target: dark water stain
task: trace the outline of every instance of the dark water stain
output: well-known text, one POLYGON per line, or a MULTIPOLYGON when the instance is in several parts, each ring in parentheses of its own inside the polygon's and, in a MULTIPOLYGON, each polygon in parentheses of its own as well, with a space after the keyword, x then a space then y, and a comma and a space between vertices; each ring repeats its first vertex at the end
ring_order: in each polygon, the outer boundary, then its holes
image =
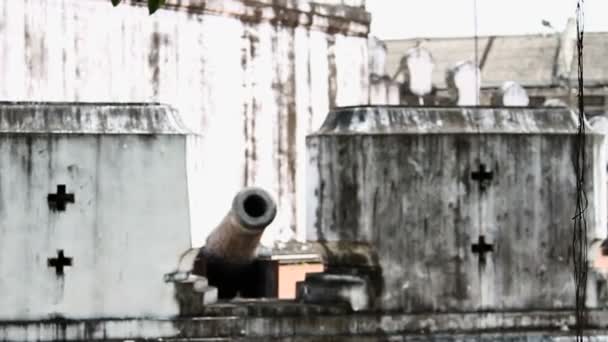
MULTIPOLYGON (((250 156, 252 161, 255 163, 257 160, 257 141, 255 133, 256 127, 256 119, 255 119, 260 111, 259 107, 258 102, 255 97, 252 99, 251 122, 251 129, 252 133, 250 136, 250 140, 251 152, 250 156)), ((252 170, 252 174, 251 176, 253 181, 255 181, 255 170, 252 170)))
POLYGON ((336 48, 335 43, 335 36, 329 35, 327 38, 327 53, 329 73, 328 76, 328 93, 329 105, 330 109, 336 108, 337 104, 337 69, 335 51, 336 48))
POLYGON ((26 189, 26 201, 27 201, 25 210, 31 209, 32 199, 32 192, 33 166, 33 155, 32 151, 33 145, 33 136, 28 136, 24 139, 26 139, 27 153, 24 161, 27 180, 26 189))
POLYGON ((160 32, 159 31, 158 22, 155 22, 154 27, 154 31, 151 36, 150 48, 148 58, 148 64, 152 72, 152 80, 151 80, 153 91, 153 95, 155 98, 159 96, 160 78, 160 63, 161 65, 160 56, 160 50, 163 45, 168 45, 170 41, 168 35, 160 32))
POLYGON ((269 20, 272 26, 281 26, 289 28, 294 28, 299 26, 300 22, 300 10, 296 9, 287 8, 284 3, 284 1, 277 0, 273 0, 273 6, 272 4, 273 13, 273 17, 269 20))
MULTIPOLYGON (((36 67, 35 61, 33 57, 33 52, 31 51, 31 47, 33 39, 31 35, 32 28, 31 28, 27 19, 27 12, 26 14, 25 20, 24 35, 24 58, 27 70, 30 74, 34 74, 34 71, 36 67)), ((31 94, 31 89, 30 92, 31 94)))
MULTIPOLYGON (((282 170, 284 161, 283 160, 283 153, 286 148, 284 145, 283 138, 285 126, 283 120, 283 116, 286 111, 285 94, 285 85, 282 79, 282 63, 275 63, 273 73, 272 87, 276 101, 277 109, 277 142, 277 147, 276 151, 278 156, 276 159, 277 163, 277 178, 278 188, 277 192, 279 200, 287 190, 283 188, 284 180, 282 170)), ((275 28, 272 33, 271 44, 271 49, 273 57, 277 60, 281 61, 282 57, 280 53, 279 38, 280 30, 275 28)))
MULTIPOLYGON (((308 91, 310 95, 312 95, 312 91, 313 87, 312 82, 312 69, 311 56, 312 49, 307 49, 307 62, 306 69, 307 67, 306 82, 308 91)), ((312 127, 313 117, 313 106, 312 108, 313 101, 312 96, 310 96, 309 101, 307 105, 308 125, 309 128, 314 128, 312 127)), ((311 39, 311 33, 310 29, 306 29, 306 34, 307 40, 310 41, 311 39)))
MULTIPOLYGON (((94 237, 93 244, 101 235, 101 228, 99 224, 99 219, 101 216, 99 204, 102 200, 101 195, 102 167, 102 154, 103 150, 102 148, 103 138, 100 134, 95 137, 95 168, 93 173, 95 182, 94 187, 93 201, 94 215, 93 226, 92 228, 94 237)), ((99 259, 101 252, 98 246, 92 246, 92 250, 94 251, 92 259, 93 265, 98 265, 99 259)))
POLYGON ((318 172, 320 181, 318 190, 317 188, 318 205, 316 209, 314 226, 317 234, 317 239, 320 241, 325 241, 325 237, 323 229, 324 223, 323 209, 326 204, 325 201, 325 183, 324 179, 325 175, 323 171, 325 170, 322 157, 324 151, 323 147, 324 143, 323 141, 316 138, 311 138, 318 140, 316 145, 318 149, 316 169, 316 172, 318 172))
MULTIPOLYGON (((295 32, 293 28, 288 31, 290 35, 287 60, 289 76, 286 89, 285 95, 287 99, 286 114, 287 144, 286 148, 287 158, 287 162, 288 192, 294 194, 296 191, 296 178, 297 142, 297 119, 296 96, 296 86, 295 39, 295 32)), ((292 217, 296 218, 296 209, 297 201, 292 201, 291 210, 292 217)), ((292 222, 292 229, 295 234, 295 222, 292 222)), ((304 205, 303 202, 298 205, 304 205)))
POLYGON ((244 154, 245 156, 244 161, 243 178, 243 182, 245 187, 249 186, 249 175, 251 166, 249 165, 250 161, 251 147, 249 143, 249 135, 250 137, 249 128, 249 111, 247 103, 243 103, 243 119, 244 123, 243 127, 244 127, 243 132, 245 141, 244 154))
POLYGON ((253 25, 261 23, 263 20, 263 9, 260 5, 259 7, 257 7, 251 12, 246 11, 242 14, 238 16, 238 19, 244 24, 249 25, 253 25))
POLYGON ((467 136, 462 136, 458 135, 453 138, 453 147, 456 152, 456 161, 459 163, 464 163, 464 164, 455 169, 458 173, 454 175, 457 179, 460 179, 460 183, 464 185, 465 194, 468 195, 472 194, 473 189, 473 185, 471 179, 471 167, 469 164, 469 156, 472 145, 467 136))
MULTIPOLYGON (((246 186, 255 182, 256 176, 255 163, 257 159, 256 132, 256 118, 259 112, 259 106, 254 92, 249 98, 244 101, 243 108, 245 151, 245 164, 243 172, 243 181, 246 186)), ((255 67, 255 60, 257 56, 257 52, 259 43, 259 39, 253 31, 252 27, 246 27, 243 36, 243 45, 241 59, 241 65, 243 72, 247 75, 250 69, 255 67)), ((246 89, 255 87, 255 82, 248 77, 244 77, 243 87, 246 89)))

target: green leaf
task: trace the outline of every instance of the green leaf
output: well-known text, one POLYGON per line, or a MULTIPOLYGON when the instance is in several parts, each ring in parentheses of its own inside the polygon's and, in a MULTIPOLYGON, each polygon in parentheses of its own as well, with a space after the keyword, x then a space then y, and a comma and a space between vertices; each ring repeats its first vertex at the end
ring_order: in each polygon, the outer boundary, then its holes
POLYGON ((122 0, 111 0, 111 2, 113 6, 117 6, 121 1, 122 0))
POLYGON ((148 4, 149 14, 151 15, 157 11, 161 6, 165 4, 166 0, 148 0, 148 4))

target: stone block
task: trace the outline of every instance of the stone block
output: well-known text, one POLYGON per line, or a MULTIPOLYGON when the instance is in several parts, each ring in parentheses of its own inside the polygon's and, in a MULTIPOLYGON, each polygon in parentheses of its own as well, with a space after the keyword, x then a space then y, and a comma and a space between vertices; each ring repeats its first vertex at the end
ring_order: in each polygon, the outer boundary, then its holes
POLYGON ((508 81, 503 84, 500 88, 496 90, 492 97, 492 101, 493 105, 497 106, 512 107, 523 107, 528 106, 529 102, 529 98, 525 89, 520 85, 516 82, 508 81))
POLYGON ((567 108, 568 106, 568 104, 562 100, 558 99, 553 99, 549 98, 551 99, 546 99, 542 106, 545 107, 558 107, 567 108))
POLYGON ((296 299, 305 303, 324 304, 345 302, 349 304, 354 311, 364 310, 370 308, 369 287, 366 281, 362 278, 355 276, 338 274, 312 273, 307 275, 305 281, 297 283, 297 292, 296 299))
POLYGON ((434 62, 431 53, 425 49, 418 46, 407 51, 405 56, 404 65, 407 71, 409 88, 412 93, 420 97, 427 95, 432 91, 433 84, 432 83, 432 75, 434 67, 434 62))
POLYGON ((588 120, 589 124, 593 130, 599 132, 603 134, 608 134, 608 117, 602 115, 598 115, 593 117, 588 120))
POLYGON ((218 299, 218 290, 216 287, 208 286, 204 286, 206 287, 202 287, 194 288, 195 292, 199 293, 202 295, 201 302, 202 305, 207 305, 217 303, 218 299))
POLYGON ((372 77, 370 81, 369 98, 369 104, 378 105, 398 105, 400 102, 400 87, 398 83, 393 81, 386 76, 384 77, 372 77))
POLYGON ((201 295, 199 300, 202 305, 207 305, 217 303, 218 299, 218 291, 217 287, 210 286, 207 278, 203 277, 196 277, 192 283, 192 289, 195 293, 201 295))
POLYGON ((370 75, 378 77, 384 76, 386 73, 386 65, 387 49, 385 44, 381 40, 371 35, 368 39, 369 67, 369 71, 370 75))
POLYGON ((460 106, 474 106, 479 105, 480 101, 481 75, 480 70, 473 61, 463 61, 450 68, 446 71, 446 83, 448 87, 448 91, 454 103, 460 106))
POLYGON ((218 299, 218 289, 210 285, 209 287, 207 278, 194 275, 190 275, 186 280, 173 282, 176 290, 176 296, 180 309, 180 314, 188 316, 200 314, 204 312, 204 306, 217 303, 218 299))

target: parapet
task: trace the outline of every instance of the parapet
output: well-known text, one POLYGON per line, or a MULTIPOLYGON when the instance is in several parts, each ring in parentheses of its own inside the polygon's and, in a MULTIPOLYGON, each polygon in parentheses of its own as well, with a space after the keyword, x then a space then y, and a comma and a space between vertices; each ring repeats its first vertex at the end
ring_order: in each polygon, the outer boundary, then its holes
POLYGON ((193 133, 186 129, 175 109, 170 106, 152 103, 108 103, 18 102, 0 102, 0 133, 47 134, 144 134, 167 135, 187 135, 193 133))
POLYGON ((172 270, 180 254, 191 247, 191 194, 188 180, 187 139, 190 134, 182 125, 176 112, 168 106, 156 104, 56 103, 0 103, 0 244, 0 294, 0 321, 27 321, 57 318, 70 319, 92 319, 138 317, 172 317, 180 313, 173 284, 164 282, 164 274, 172 270))
POLYGON ((574 112, 566 108, 518 107, 414 107, 392 106, 358 106, 338 108, 330 112, 320 129, 309 136, 352 134, 374 135, 379 134, 435 134, 468 133, 545 134, 572 134, 576 132, 578 127, 578 119, 574 112))
MULTIPOLYGON (((314 302, 327 300, 329 289, 336 288, 335 299, 344 299, 344 293, 352 293, 351 304, 362 297, 372 310, 392 310, 408 312, 459 312, 537 310, 564 310, 573 306, 574 292, 569 260, 571 223, 575 210, 577 188, 575 155, 578 145, 578 119, 574 112, 564 108, 498 107, 417 107, 367 106, 334 109, 319 131, 307 137, 307 240, 317 242, 328 252, 325 261, 328 274, 360 277, 368 286, 347 287, 338 277, 312 278, 300 286, 303 300, 314 302), (367 296, 362 296, 359 289, 367 289, 367 296)), ((586 211, 589 239, 606 238, 606 136, 590 128, 586 131, 585 160, 585 188, 589 204, 586 211)), ((600 302, 589 301, 590 306, 602 306, 600 302)))

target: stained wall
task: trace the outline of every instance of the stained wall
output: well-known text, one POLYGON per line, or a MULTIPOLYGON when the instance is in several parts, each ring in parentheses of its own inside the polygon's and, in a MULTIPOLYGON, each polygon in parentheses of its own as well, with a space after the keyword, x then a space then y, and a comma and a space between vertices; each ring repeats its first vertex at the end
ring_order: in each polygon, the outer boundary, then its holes
MULTIPOLYGON (((378 304, 381 308, 417 312, 459 312, 568 309, 574 307, 574 284, 572 280, 570 254, 577 188, 575 154, 577 146, 577 117, 566 108, 466 108, 356 107, 333 111, 319 131, 308 138, 309 154, 309 192, 307 236, 312 241, 368 244, 376 252, 382 280, 378 304)), ((586 139, 585 182, 588 205, 585 212, 589 240, 606 237, 606 211, 605 136, 592 131, 586 139)), ((591 300, 590 307, 599 305, 591 300)))
POLYGON ((200 198, 193 231, 193 243, 198 246, 228 210, 233 196, 243 186, 256 184, 270 190, 277 199, 279 210, 277 218, 263 239, 264 244, 294 236, 298 220, 303 221, 304 183, 304 135, 317 129, 331 106, 366 103, 368 94, 367 37, 370 16, 362 9, 363 1, 325 1, 321 4, 308 1, 246 1, 234 0, 168 1, 165 8, 150 16, 141 2, 124 2, 114 9, 108 0, 5 0, 0 5, 0 100, 65 101, 156 101, 170 104, 178 110, 188 128, 201 135, 201 140, 188 162, 200 175, 190 181, 190 186, 205 189, 200 198))
POLYGON ((173 284, 164 281, 163 276, 176 268, 180 255, 190 247, 190 195, 187 182, 186 141, 192 137, 180 122, 175 112, 164 106, 128 105, 7 104, 0 104, 0 271, 0 320, 17 321, 32 321, 55 318, 76 319, 89 319, 139 317, 172 317, 180 313, 173 284))

